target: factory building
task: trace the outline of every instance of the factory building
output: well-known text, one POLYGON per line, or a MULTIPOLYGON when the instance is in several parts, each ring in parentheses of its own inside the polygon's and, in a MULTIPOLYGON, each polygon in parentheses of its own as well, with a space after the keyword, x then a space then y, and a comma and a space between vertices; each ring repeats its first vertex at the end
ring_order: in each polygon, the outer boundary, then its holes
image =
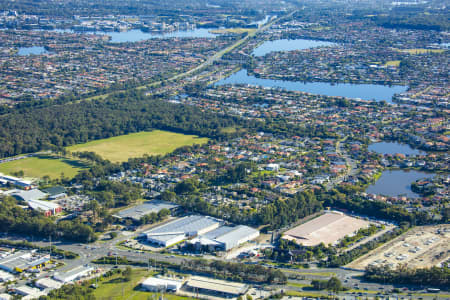
POLYGON ((50 262, 50 255, 36 256, 31 252, 20 251, 13 254, 7 256, 0 259, 0 269, 4 270, 11 273, 20 273, 26 271, 40 268, 50 262))
POLYGON ((194 215, 192 216, 184 217, 170 222, 143 233, 148 242, 156 244, 165 247, 175 244, 188 238, 203 234, 218 228, 221 224, 221 220, 206 216, 194 215))
POLYGON ((194 276, 188 280, 185 286, 186 289, 192 292, 225 298, 233 298, 238 297, 248 292, 249 286, 245 284, 220 280, 213 279, 204 277, 194 276))
POLYGON ((188 242, 193 245, 198 249, 202 248, 206 248, 211 251, 218 250, 227 251, 244 243, 253 240, 259 236, 259 231, 247 226, 240 225, 232 227, 228 226, 222 226, 216 229, 204 234, 197 237, 188 242))
POLYGON ((184 282, 172 279, 163 278, 149 277, 141 284, 141 288, 146 291, 153 292, 162 292, 160 291, 176 292, 180 289, 183 283, 184 282))
POLYGON ((53 276, 53 280, 54 279, 63 283, 66 283, 71 282, 86 276, 90 274, 94 269, 93 267, 86 265, 82 266, 79 266, 71 270, 67 271, 63 273, 58 273, 53 276))
POLYGON ((137 222, 143 217, 152 213, 157 213, 164 209, 170 210, 171 212, 175 210, 179 207, 178 205, 163 201, 153 200, 155 201, 149 201, 139 205, 123 210, 114 215, 113 216, 119 219, 130 219, 137 222))

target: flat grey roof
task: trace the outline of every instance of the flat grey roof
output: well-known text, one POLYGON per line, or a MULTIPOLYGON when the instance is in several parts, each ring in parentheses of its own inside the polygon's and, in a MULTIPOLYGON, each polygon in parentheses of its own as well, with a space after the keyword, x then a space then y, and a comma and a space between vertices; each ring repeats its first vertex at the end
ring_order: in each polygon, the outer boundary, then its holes
POLYGON ((240 226, 233 227, 230 231, 224 233, 216 238, 217 241, 224 243, 230 243, 236 242, 242 239, 252 235, 258 233, 259 231, 250 227, 242 225, 238 225, 240 226))
POLYGON ((190 216, 178 219, 160 226, 144 233, 145 234, 149 235, 165 233, 184 233, 195 232, 211 226, 215 224, 220 224, 221 222, 217 219, 211 217, 198 215, 190 216))
POLYGON ((155 201, 151 201, 120 211, 115 216, 119 218, 130 218, 136 220, 140 220, 144 216, 149 214, 153 212, 157 213, 163 209, 167 209, 171 210, 177 207, 179 205, 163 201, 153 200, 155 201))
POLYGON ((204 277, 194 276, 187 282, 188 286, 192 288, 197 288, 207 290, 235 295, 238 295, 246 293, 248 289, 248 285, 241 283, 219 280, 204 277))

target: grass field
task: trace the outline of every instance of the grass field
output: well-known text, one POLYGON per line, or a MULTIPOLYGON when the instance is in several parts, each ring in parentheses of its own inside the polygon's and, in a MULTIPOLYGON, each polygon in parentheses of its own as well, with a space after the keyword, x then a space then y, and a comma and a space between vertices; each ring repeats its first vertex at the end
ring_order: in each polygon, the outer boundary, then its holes
POLYGON ((96 153, 105 159, 107 159, 113 162, 122 162, 126 161, 130 158, 141 157, 145 155, 163 155, 171 152, 178 148, 195 144, 203 144, 207 142, 208 138, 199 138, 198 136, 181 134, 165 131, 156 130, 149 132, 141 132, 104 139, 94 141, 83 144, 76 145, 68 147, 67 150, 72 152, 91 151, 96 153))
POLYGON ((396 60, 392 61, 387 61, 385 64, 385 66, 393 66, 398 67, 400 64, 400 60, 396 60))
MULTIPOLYGON (((133 269, 131 279, 131 281, 125 283, 122 279, 122 275, 117 274, 102 281, 98 283, 98 288, 94 292, 94 296, 98 299, 125 299, 136 300, 141 299, 145 300, 157 295, 154 293, 140 291, 138 287, 141 281, 154 274, 144 269, 133 269)), ((170 300, 181 300, 190 299, 190 298, 178 296, 176 295, 165 293, 163 298, 170 300)))
POLYGON ((410 54, 417 54, 434 53, 442 53, 446 50, 442 49, 429 49, 416 48, 412 49, 396 49, 397 51, 410 54))
POLYGON ((79 161, 66 158, 61 158, 49 155, 40 155, 38 156, 12 161, 0 164, 0 172, 11 175, 16 172, 23 171, 24 173, 24 177, 41 178, 48 176, 52 179, 60 178, 63 172, 65 178, 72 178, 82 169, 87 166, 79 161))

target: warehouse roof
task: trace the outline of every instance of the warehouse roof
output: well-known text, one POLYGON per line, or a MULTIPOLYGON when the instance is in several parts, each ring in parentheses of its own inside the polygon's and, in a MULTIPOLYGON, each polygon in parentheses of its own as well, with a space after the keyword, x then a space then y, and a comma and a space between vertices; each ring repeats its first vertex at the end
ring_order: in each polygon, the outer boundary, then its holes
POLYGON ((220 224, 219 220, 211 217, 198 215, 194 215, 192 216, 184 217, 165 224, 144 233, 149 236, 156 235, 160 235, 161 233, 174 234, 182 234, 192 232, 196 232, 214 225, 216 224, 220 224))
POLYGON ((47 197, 47 194, 37 189, 33 189, 31 190, 25 191, 19 190, 11 195, 18 198, 19 198, 22 200, 26 201, 43 199, 47 197))
POLYGON ((238 225, 240 226, 232 227, 230 231, 224 233, 216 238, 217 241, 224 243, 229 243, 233 244, 233 242, 236 242, 256 233, 258 233, 258 230, 252 228, 247 226, 242 225, 238 225))
POLYGON ((163 201, 154 200, 154 201, 145 202, 145 203, 123 210, 119 212, 113 216, 120 218, 128 218, 133 219, 137 221, 141 219, 144 216, 149 214, 153 212, 157 213, 163 209, 167 209, 171 210, 179 206, 178 205, 163 201))
POLYGON ((232 282, 208 278, 204 277, 194 276, 187 282, 188 287, 195 288, 217 292, 235 295, 245 294, 248 289, 248 285, 241 283, 232 282))
POLYGON ((54 210, 60 207, 58 204, 47 201, 37 200, 28 200, 27 202, 30 207, 35 210, 41 210, 43 211, 54 210))
POLYGON ((296 227, 290 230, 286 231, 283 238, 291 240, 291 239, 305 246, 315 246, 321 243, 327 244, 333 244, 345 236, 351 234, 361 228, 368 226, 368 222, 363 220, 351 217, 339 212, 328 212, 306 223, 296 227))

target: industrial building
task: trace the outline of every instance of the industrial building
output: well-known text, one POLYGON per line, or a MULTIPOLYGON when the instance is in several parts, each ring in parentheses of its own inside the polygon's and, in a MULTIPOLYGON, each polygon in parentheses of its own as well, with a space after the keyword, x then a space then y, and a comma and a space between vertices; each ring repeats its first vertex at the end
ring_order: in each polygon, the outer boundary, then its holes
POLYGON ((210 295, 225 298, 233 298, 238 297, 248 292, 249 286, 245 284, 220 280, 213 279, 204 277, 194 276, 187 281, 185 288, 192 292, 210 295))
POLYGON ((54 279, 63 283, 66 283, 71 282, 86 276, 90 274, 94 269, 93 267, 86 265, 82 266, 80 266, 68 271, 67 271, 63 273, 58 273, 53 276, 53 280, 54 279))
POLYGON ((113 216, 120 219, 130 219, 134 221, 139 221, 143 217, 151 213, 157 213, 164 209, 168 209, 168 210, 172 211, 178 208, 179 206, 175 204, 169 202, 154 200, 155 201, 150 201, 121 211, 114 215, 113 216))
POLYGON ((163 291, 176 292, 180 289, 183 283, 182 281, 171 279, 163 278, 149 277, 141 284, 141 288, 146 291, 153 292, 159 292, 163 291))
POLYGON ((27 191, 21 190, 14 190, 10 191, 10 195, 19 200, 21 200, 27 202, 33 200, 41 200, 47 198, 48 194, 47 194, 43 192, 38 189, 32 189, 30 190, 25 190, 27 191))
POLYGON ((32 182, 11 176, 4 175, 0 173, 0 185, 5 185, 10 184, 27 190, 32 188, 33 187, 32 182))
POLYGON ((37 299, 42 296, 45 296, 45 293, 40 291, 39 289, 33 288, 26 285, 22 285, 14 288, 14 292, 19 295, 22 296, 22 299, 37 299))
POLYGON ((0 269, 4 270, 11 273, 20 273, 24 271, 35 269, 39 268, 46 265, 50 260, 50 255, 36 256, 31 252, 19 251, 15 253, 7 256, 0 259, 0 269))
POLYGON ((334 244, 347 235, 351 235, 360 229, 369 226, 369 222, 364 220, 348 216, 340 212, 334 211, 329 211, 322 215, 285 232, 282 238, 288 240, 292 240, 301 245, 306 246, 316 246, 323 242, 325 245, 334 244))
POLYGON ((198 249, 202 248, 206 248, 211 251, 218 250, 227 251, 244 243, 253 240, 259 236, 259 231, 247 226, 240 225, 232 227, 228 226, 222 226, 216 229, 199 236, 189 241, 189 243, 193 245, 198 249))
POLYGON ((60 288, 63 284, 62 282, 57 281, 50 278, 45 277, 37 280, 35 283, 36 286, 41 289, 51 290, 60 288))
POLYGON ((227 251, 243 243, 253 240, 259 236, 259 231, 250 227, 241 225, 237 226, 224 226, 222 220, 206 216, 194 215, 192 216, 184 217, 165 224, 143 233, 142 236, 146 238, 148 242, 165 247, 175 244, 186 239, 193 238, 187 242, 198 249, 212 251, 227 251))
POLYGON ((184 217, 170 222, 143 233, 148 242, 166 247, 184 240, 187 238, 197 236, 213 230, 217 228, 221 225, 221 220, 206 216, 194 215, 192 216, 184 217))
POLYGON ((14 280, 14 276, 11 274, 0 270, 0 282, 6 282, 14 280))
POLYGON ((62 212, 62 207, 59 205, 55 203, 47 201, 37 200, 31 200, 27 201, 27 203, 30 208, 34 210, 42 212, 45 216, 49 216, 58 214, 58 213, 62 212))

